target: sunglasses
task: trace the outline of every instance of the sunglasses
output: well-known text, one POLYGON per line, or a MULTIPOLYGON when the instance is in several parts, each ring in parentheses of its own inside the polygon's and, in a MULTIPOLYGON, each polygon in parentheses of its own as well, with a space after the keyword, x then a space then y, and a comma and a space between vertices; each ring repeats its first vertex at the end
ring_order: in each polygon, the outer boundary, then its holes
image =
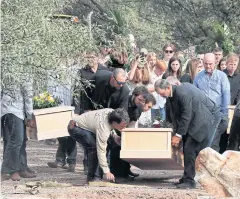
POLYGON ((165 53, 173 53, 173 51, 169 50, 171 51, 165 50, 165 53))
POLYGON ((113 77, 119 86, 120 85, 123 85, 127 82, 122 82, 118 81, 113 75, 113 77))

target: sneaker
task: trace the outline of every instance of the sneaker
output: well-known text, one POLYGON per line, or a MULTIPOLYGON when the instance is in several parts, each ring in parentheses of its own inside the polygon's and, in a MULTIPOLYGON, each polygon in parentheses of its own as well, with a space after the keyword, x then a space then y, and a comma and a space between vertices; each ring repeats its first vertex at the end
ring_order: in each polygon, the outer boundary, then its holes
POLYGON ((10 174, 10 179, 13 181, 20 181, 21 179, 21 178, 18 172, 13 172, 15 173, 10 174))
POLYGON ((34 178, 38 175, 31 173, 30 173, 26 171, 20 171, 19 173, 20 177, 25 178, 34 178))
POLYGON ((69 164, 68 171, 71 172, 75 172, 75 170, 76 164, 69 164))

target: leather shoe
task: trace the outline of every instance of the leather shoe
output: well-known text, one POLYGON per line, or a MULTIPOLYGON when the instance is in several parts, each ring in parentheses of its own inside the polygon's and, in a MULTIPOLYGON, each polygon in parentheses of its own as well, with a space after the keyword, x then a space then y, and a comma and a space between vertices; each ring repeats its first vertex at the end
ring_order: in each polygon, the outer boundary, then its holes
POLYGON ((194 182, 185 182, 178 184, 176 187, 180 189, 195 189, 196 187, 196 183, 194 182))
POLYGON ((184 182, 182 178, 180 179, 179 180, 179 181, 174 183, 174 185, 178 185, 184 182))
POLYGON ((38 175, 31 173, 30 173, 26 171, 22 171, 20 172, 19 173, 20 177, 25 178, 34 178, 38 175))
POLYGON ((21 178, 18 172, 13 172, 15 173, 10 174, 10 179, 13 181, 20 181, 21 179, 21 178))
POLYGON ((57 167, 66 169, 69 167, 64 167, 67 165, 57 162, 59 163, 55 162, 49 162, 47 163, 50 168, 59 168, 57 167))
POLYGON ((68 171, 71 172, 75 172, 75 170, 76 164, 69 164, 68 171))
POLYGON ((37 174, 37 171, 30 169, 32 168, 27 167, 26 171, 29 173, 36 174, 37 174))
POLYGON ((129 169, 128 175, 134 177, 138 177, 139 175, 140 174, 134 173, 130 170, 129 169))

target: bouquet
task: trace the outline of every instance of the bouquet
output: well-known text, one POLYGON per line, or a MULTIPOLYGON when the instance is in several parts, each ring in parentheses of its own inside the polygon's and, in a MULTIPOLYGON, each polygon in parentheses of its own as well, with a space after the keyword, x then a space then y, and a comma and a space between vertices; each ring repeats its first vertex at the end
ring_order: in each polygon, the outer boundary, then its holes
POLYGON ((62 102, 62 101, 59 97, 55 97, 51 95, 47 92, 44 92, 38 95, 33 98, 33 108, 36 109, 41 109, 46 108, 55 107, 61 104, 62 102))

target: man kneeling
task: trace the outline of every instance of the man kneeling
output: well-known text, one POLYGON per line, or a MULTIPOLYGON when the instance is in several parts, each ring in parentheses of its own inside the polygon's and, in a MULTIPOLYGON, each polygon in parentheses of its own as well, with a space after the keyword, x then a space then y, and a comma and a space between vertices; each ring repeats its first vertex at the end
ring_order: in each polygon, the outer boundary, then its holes
POLYGON ((93 111, 87 112, 81 115, 77 116, 72 120, 71 120, 69 124, 68 129, 70 136, 74 138, 78 142, 83 145, 86 150, 88 158, 88 167, 87 182, 95 180, 101 180, 103 176, 103 172, 105 175, 107 180, 111 181, 115 181, 115 177, 110 171, 107 162, 106 154, 107 142, 113 128, 120 131, 124 129, 129 123, 129 116, 126 110, 119 108, 115 110, 107 108, 108 109, 104 109, 93 111))

